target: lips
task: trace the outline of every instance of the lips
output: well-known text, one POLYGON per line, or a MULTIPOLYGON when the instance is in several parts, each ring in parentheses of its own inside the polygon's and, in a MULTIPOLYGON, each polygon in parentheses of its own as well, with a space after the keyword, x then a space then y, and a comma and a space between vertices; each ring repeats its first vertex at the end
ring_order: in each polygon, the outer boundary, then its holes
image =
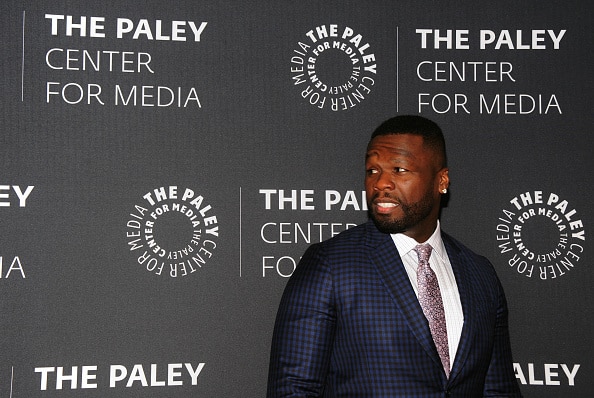
POLYGON ((387 214, 391 212, 400 205, 396 202, 395 201, 391 201, 384 199, 377 199, 374 201, 374 205, 377 213, 382 214, 387 214))

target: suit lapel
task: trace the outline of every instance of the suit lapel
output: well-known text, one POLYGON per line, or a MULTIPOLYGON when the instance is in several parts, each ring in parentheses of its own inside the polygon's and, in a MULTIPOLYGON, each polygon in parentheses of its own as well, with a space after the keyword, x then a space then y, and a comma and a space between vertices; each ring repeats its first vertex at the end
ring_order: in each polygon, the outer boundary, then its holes
POLYGON ((467 256, 461 255, 461 251, 458 245, 446 234, 442 232, 442 238, 455 276, 464 316, 464 322, 461 334, 460 340, 450 376, 450 381, 454 380, 457 374, 459 373, 471 350, 473 339, 472 328, 472 322, 476 318, 474 314, 475 309, 475 305, 472 304, 473 286, 469 283, 467 274, 472 265, 468 260, 467 256))
POLYGON ((429 327, 413 289, 399 254, 393 241, 390 235, 379 232, 371 220, 367 225, 366 243, 369 250, 369 256, 372 262, 378 271, 385 286, 394 301, 406 320, 412 332, 421 345, 441 368, 441 362, 433 341, 429 327))

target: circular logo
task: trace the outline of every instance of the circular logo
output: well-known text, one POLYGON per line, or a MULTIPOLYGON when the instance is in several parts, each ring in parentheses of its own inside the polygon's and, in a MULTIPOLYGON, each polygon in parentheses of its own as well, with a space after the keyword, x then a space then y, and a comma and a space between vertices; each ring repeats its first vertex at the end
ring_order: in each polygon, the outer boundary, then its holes
POLYGON ((375 83, 375 78, 377 70, 375 55, 371 52, 369 43, 364 40, 362 35, 357 33, 350 27, 343 27, 333 24, 319 26, 306 33, 305 38, 297 43, 297 47, 293 49, 291 60, 291 75, 294 85, 299 87, 301 96, 313 106, 334 111, 343 111, 348 110, 356 106, 368 97, 375 83))
POLYGON ((496 238, 499 251, 507 260, 507 264, 519 274, 529 278, 544 280, 555 279, 566 275, 576 267, 584 251, 585 235, 584 225, 577 212, 568 202, 555 193, 543 193, 543 191, 534 191, 521 194, 510 200, 510 205, 508 209, 502 209, 502 213, 497 222, 496 231, 496 238))
POLYGON ((136 259, 138 264, 146 270, 159 276, 167 276, 174 278, 186 276, 194 273, 205 265, 211 258, 217 246, 217 241, 219 233, 218 221, 210 204, 206 203, 203 196, 188 188, 178 190, 177 186, 159 187, 144 195, 142 204, 136 204, 126 225, 126 236, 130 251, 137 254, 136 259))

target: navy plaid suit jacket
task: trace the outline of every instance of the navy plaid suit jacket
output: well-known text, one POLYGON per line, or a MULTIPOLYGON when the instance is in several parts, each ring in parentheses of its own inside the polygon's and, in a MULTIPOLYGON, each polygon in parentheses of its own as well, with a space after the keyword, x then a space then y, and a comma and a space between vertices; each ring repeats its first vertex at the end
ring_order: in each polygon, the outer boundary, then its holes
POLYGON ((507 320, 507 305, 503 290, 493 267, 487 259, 476 254, 445 233, 443 239, 457 282, 465 319, 457 353, 449 380, 445 375, 427 323, 396 248, 389 234, 381 233, 371 221, 346 231, 327 241, 313 245, 307 250, 287 285, 280 304, 273 335, 267 397, 407 397, 522 397, 513 371, 507 320))

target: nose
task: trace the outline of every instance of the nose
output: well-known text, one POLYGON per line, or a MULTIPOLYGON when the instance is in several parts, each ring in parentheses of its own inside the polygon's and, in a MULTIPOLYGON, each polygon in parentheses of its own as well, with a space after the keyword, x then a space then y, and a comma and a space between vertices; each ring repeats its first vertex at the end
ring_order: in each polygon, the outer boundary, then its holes
POLYGON ((392 190, 394 189, 394 185, 392 180, 390 177, 389 173, 383 172, 379 172, 377 176, 376 180, 374 184, 374 190, 379 191, 388 190, 392 190))

